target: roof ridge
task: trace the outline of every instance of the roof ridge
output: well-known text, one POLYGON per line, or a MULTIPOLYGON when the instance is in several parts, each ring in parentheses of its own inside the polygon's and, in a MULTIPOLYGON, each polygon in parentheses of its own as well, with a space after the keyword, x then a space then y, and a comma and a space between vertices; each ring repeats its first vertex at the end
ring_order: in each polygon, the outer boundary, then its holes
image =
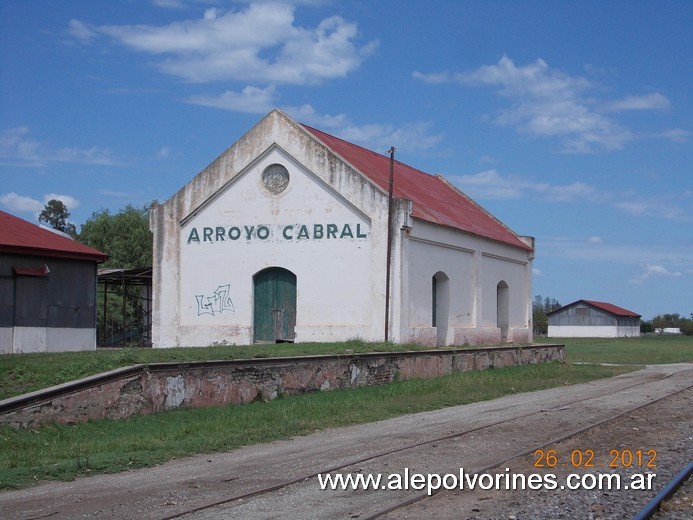
MULTIPOLYGON (((308 130, 308 132, 312 137, 320 139, 320 138, 312 132, 325 135, 342 142, 348 146, 358 148, 375 156, 379 159, 388 161, 391 159, 387 154, 378 152, 366 147, 352 142, 340 137, 303 123, 297 123, 301 126, 308 130)), ((402 161, 395 158, 394 160, 395 164, 405 167, 417 173, 430 177, 435 177, 433 175, 410 165, 402 161)), ((333 152, 353 167, 355 166, 326 143, 322 143, 326 146, 333 152)), ((363 173, 358 168, 354 168, 361 173, 363 173)))
POLYGON ((454 190, 468 201, 479 209, 502 226, 511 233, 521 240, 520 235, 498 218, 487 210, 464 192, 453 184, 440 174, 435 174, 435 177, 442 181, 449 187, 454 190))
POLYGON ((641 315, 633 311, 627 309, 608 302, 604 302, 593 300, 579 299, 546 313, 548 315, 553 314, 581 302, 603 310, 612 314, 630 316, 636 316, 641 317, 641 315))
MULTIPOLYGON (((530 243, 439 174, 434 175, 395 159, 394 197, 412 200, 411 216, 418 219, 454 229, 530 251, 535 249, 530 243)), ((389 180, 388 156, 356 144, 305 124, 298 123, 305 131, 380 190, 387 193, 389 180)))

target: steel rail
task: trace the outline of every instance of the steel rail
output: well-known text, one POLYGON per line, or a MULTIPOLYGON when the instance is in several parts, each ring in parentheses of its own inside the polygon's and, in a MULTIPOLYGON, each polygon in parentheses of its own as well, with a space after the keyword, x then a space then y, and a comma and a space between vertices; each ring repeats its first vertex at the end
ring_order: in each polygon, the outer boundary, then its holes
MULTIPOLYGON (((534 412, 510 419, 505 419, 481 426, 410 444, 344 463, 333 467, 327 468, 271 486, 199 506, 164 517, 159 520, 173 520, 205 510, 274 492, 292 485, 315 478, 319 475, 338 471, 354 465, 360 464, 397 453, 422 447, 427 445, 454 439, 473 433, 543 413, 547 410, 541 409, 534 412)), ((569 433, 523 451, 474 471, 476 473, 484 472, 502 465, 514 459, 528 455, 539 449, 558 443, 592 429, 613 421, 642 408, 677 395, 693 386, 689 385, 682 389, 598 422, 591 424, 569 433)), ((363 520, 372 520, 427 498, 429 494, 420 494, 369 516, 359 517, 363 520)), ((598 395, 586 398, 578 399, 561 404, 561 408, 603 397, 598 395)), ((647 383, 657 382, 682 373, 681 372, 650 379, 647 383)), ((634 384, 620 388, 619 392, 643 385, 642 381, 634 384)), ((430 496, 438 494, 441 490, 434 490, 430 496)))
POLYGON ((662 503, 671 497, 678 489, 693 473, 693 460, 687 464, 687 466, 677 475, 632 519, 635 520, 645 520, 649 519, 658 512, 662 503))
MULTIPOLYGON (((631 409, 614 416, 589 425, 579 429, 517 454, 515 454, 501 461, 495 462, 484 467, 473 470, 471 473, 484 473, 507 463, 518 458, 526 456, 536 451, 561 442, 590 430, 604 425, 608 423, 619 419, 624 416, 658 402, 675 396, 691 388, 693 385, 689 386, 645 404, 631 409)), ((384 515, 435 495, 445 490, 437 489, 428 494, 423 494, 415 496, 400 504, 396 504, 385 510, 380 511, 374 514, 363 518, 362 520, 374 520, 384 515)))

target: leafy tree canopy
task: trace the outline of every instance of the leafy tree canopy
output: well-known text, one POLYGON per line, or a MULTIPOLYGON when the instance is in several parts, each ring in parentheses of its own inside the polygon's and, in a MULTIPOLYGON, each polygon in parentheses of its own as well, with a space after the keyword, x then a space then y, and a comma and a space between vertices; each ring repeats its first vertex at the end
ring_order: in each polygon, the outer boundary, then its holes
POLYGON ((75 225, 67 221, 70 215, 70 213, 65 205, 61 200, 55 199, 49 200, 40 214, 38 220, 57 230, 68 234, 74 238, 77 236, 75 225))
POLYGON ((541 295, 536 295, 533 301, 533 326, 535 333, 542 334, 546 334, 548 329, 548 322, 547 313, 551 312, 551 311, 561 307, 561 305, 556 299, 547 297, 543 299, 541 295))
POLYGON ((680 315, 677 313, 668 313, 655 316, 649 323, 650 327, 656 332, 661 332, 662 329, 670 328, 679 329, 684 334, 689 335, 693 335, 693 313, 690 314, 690 319, 680 315))
POLYGON ((122 268, 127 269, 151 266, 153 242, 152 234, 149 229, 149 205, 142 208, 138 208, 128 205, 116 214, 111 214, 106 208, 93 213, 91 218, 82 226, 78 240, 84 244, 106 253, 110 256, 109 260, 102 265, 102 267, 122 268))

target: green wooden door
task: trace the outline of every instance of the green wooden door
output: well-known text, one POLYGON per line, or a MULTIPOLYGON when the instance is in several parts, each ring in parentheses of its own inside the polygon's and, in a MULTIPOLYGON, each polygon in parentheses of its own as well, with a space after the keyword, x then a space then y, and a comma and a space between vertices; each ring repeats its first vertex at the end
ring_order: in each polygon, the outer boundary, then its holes
POLYGON ((295 336, 294 329, 296 322, 296 276, 288 270, 280 268, 269 268, 256 274, 254 278, 254 342, 293 341, 295 336))

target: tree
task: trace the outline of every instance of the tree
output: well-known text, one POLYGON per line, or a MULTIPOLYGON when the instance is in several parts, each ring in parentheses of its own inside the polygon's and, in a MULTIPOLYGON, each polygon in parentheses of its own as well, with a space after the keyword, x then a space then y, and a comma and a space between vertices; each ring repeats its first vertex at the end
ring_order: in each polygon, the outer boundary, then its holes
POLYGON ((641 334, 647 334, 655 332, 654 326, 653 325, 651 321, 641 320, 640 326, 640 330, 641 334))
POLYGON ((651 322, 654 331, 661 333, 666 328, 670 328, 679 329, 684 335, 693 335, 693 314, 691 314, 691 319, 689 319, 676 313, 666 313, 664 314, 655 316, 651 322))
POLYGON ((689 319, 683 318, 682 321, 680 328, 682 333, 689 336, 693 335, 693 319, 689 319))
POLYGON ((541 295, 536 295, 533 301, 533 328, 535 333, 540 334, 546 334, 548 330, 548 322, 547 313, 551 312, 551 311, 561 307, 561 304, 555 299, 547 297, 543 299, 541 295))
POLYGON ((46 204, 39 216, 38 220, 59 231, 69 234, 71 237, 76 238, 77 234, 75 225, 67 221, 70 215, 70 214, 63 202, 57 199, 51 199, 46 204))
MULTIPOLYGON (((148 206, 140 208, 129 205, 113 215, 106 208, 93 213, 91 218, 82 226, 79 240, 84 244, 106 253, 110 256, 109 260, 101 265, 102 268, 134 269, 152 266, 153 239, 149 227, 148 206)), ((142 339, 143 325, 150 310, 149 301, 141 286, 128 284, 123 280, 122 284, 99 284, 97 315, 98 320, 97 331, 101 345, 126 344, 132 341, 137 342, 142 339)))
POLYGON ((106 253, 111 257, 101 267, 126 268, 124 269, 152 266, 152 258, 153 238, 149 228, 149 205, 139 209, 131 205, 127 206, 114 215, 105 209, 93 213, 91 218, 82 226, 79 236, 79 241, 89 246, 106 253))

